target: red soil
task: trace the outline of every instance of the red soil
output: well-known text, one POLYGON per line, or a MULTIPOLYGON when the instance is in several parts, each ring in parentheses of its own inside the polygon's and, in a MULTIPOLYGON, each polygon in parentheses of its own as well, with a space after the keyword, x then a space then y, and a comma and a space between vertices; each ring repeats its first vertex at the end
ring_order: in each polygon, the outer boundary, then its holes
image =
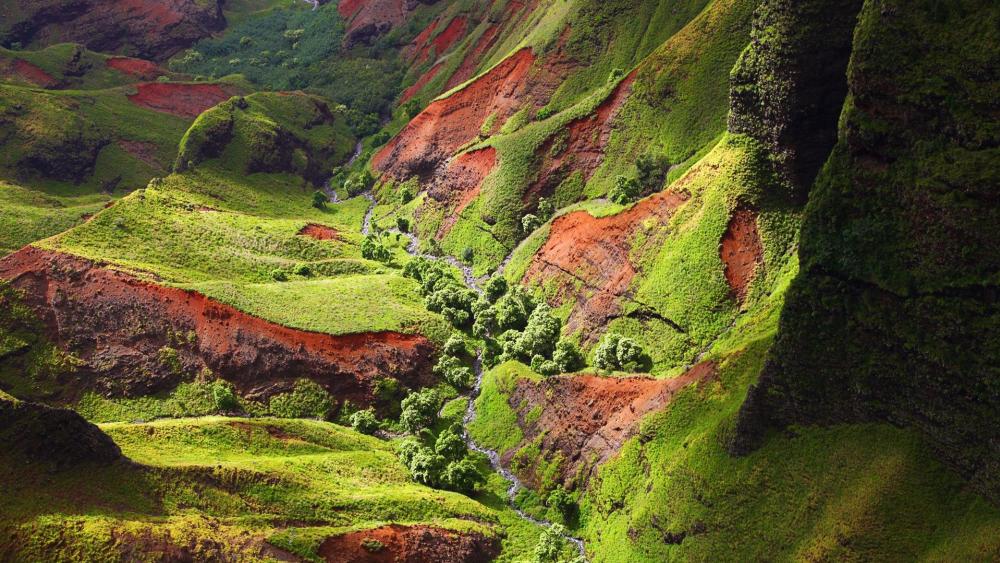
POLYGON ((465 57, 459 66, 449 79, 446 85, 446 89, 450 89, 472 78, 484 55, 495 43, 499 35, 501 27, 494 25, 490 25, 482 34, 465 57))
POLYGON ((446 28, 440 33, 428 44, 424 44, 417 58, 418 63, 426 60, 430 53, 430 50, 433 46, 435 56, 440 56, 465 35, 467 21, 465 17, 460 16, 451 20, 446 28))
POLYGON ((349 20, 362 6, 365 2, 365 0, 341 0, 337 7, 339 13, 345 20, 349 20))
POLYGON ((428 83, 432 80, 441 69, 443 65, 441 64, 437 64, 426 73, 419 78, 415 83, 403 91, 400 101, 400 103, 405 103, 411 99, 428 83))
POLYGON ((119 140, 118 144, 120 148, 147 165, 158 170, 163 170, 164 168, 157 155, 158 149, 157 145, 150 142, 127 140, 119 140))
POLYGON ((426 51, 428 43, 440 20, 435 19, 422 31, 416 36, 412 42, 406 49, 404 56, 411 61, 417 58, 420 53, 426 51))
POLYGON ((454 225, 462 211, 478 196, 483 179, 493 170, 497 162, 496 151, 492 146, 462 154, 451 161, 441 178, 433 184, 428 191, 431 198, 444 203, 449 210, 437 233, 438 238, 444 237, 454 225))
POLYGON ((47 88, 56 85, 57 80, 50 75, 44 70, 30 62, 20 59, 16 59, 13 63, 13 69, 15 73, 25 80, 43 88, 47 88))
POLYGON ((193 118, 210 108, 228 99, 231 95, 218 84, 194 84, 149 82, 137 85, 138 93, 127 96, 131 102, 137 105, 161 112, 183 117, 193 118))
POLYGON ((67 373, 65 399, 88 389, 112 396, 139 396, 170 389, 186 377, 192 377, 206 367, 234 384, 242 394, 262 399, 290 389, 296 379, 306 377, 318 382, 338 398, 365 405, 372 401, 372 387, 377 379, 391 375, 410 387, 433 382, 428 374, 434 347, 424 336, 387 332, 335 336, 289 328, 247 314, 195 292, 158 285, 77 257, 28 247, 0 260, 0 276, 25 292, 25 300, 44 324, 47 337, 83 361, 71 376, 67 373), (180 370, 164 365, 158 356, 165 345, 177 350, 180 370))
MULTIPOLYGON (((566 486, 583 485, 592 476, 599 465, 616 454, 627 439, 635 435, 639 423, 646 414, 660 410, 668 404, 677 392, 693 383, 700 382, 715 376, 715 363, 707 362, 695 366, 682 375, 671 379, 655 379, 645 376, 624 378, 602 377, 588 375, 549 377, 535 383, 524 379, 518 380, 507 402, 518 411, 519 424, 525 436, 517 448, 501 456, 504 465, 510 467, 515 451, 541 436, 541 451, 548 460, 561 451, 564 461, 559 469, 560 480, 566 486), (541 415, 529 423, 528 414, 540 406, 541 415)), ((533 460, 528 460, 528 467, 520 475, 529 486, 537 487, 540 477, 534 473, 533 460)))
POLYGON ((721 241, 720 255, 724 265, 724 274, 734 296, 741 302, 746 298, 748 287, 755 275, 759 266, 763 263, 763 252, 762 243, 756 226, 757 214, 749 209, 742 208, 735 211, 731 218, 721 241))
POLYGON ((106 66, 122 73, 139 78, 143 80, 153 80, 164 73, 160 67, 154 63, 146 60, 126 57, 113 57, 106 60, 106 66))
POLYGON ((558 132, 551 137, 540 147, 539 152, 542 162, 538 179, 529 188, 524 197, 526 202, 551 193, 560 182, 575 171, 581 171, 585 180, 589 178, 604 159, 604 151, 612 131, 613 120, 630 93, 635 76, 634 71, 620 82, 607 99, 598 106, 593 114, 585 118, 575 120, 568 125, 565 130, 558 132), (557 141, 565 138, 565 148, 554 154, 553 147, 557 141))
POLYGON ((318 550, 319 555, 330 563, 484 563, 493 560, 499 553, 499 542, 477 533, 463 533, 427 526, 415 526, 409 527, 395 524, 374 529, 348 533, 343 535, 330 537, 323 541, 318 550), (368 549, 362 544, 367 541, 382 543, 381 549, 368 549))
POLYGON ((311 223, 301 229, 297 234, 310 237, 319 240, 341 240, 340 234, 337 230, 327 226, 311 223))
POLYGON ((530 49, 525 48, 512 55, 475 81, 448 97, 432 103, 405 126, 373 159, 373 167, 400 180, 418 174, 424 179, 431 178, 439 166, 466 143, 478 137, 481 126, 490 115, 496 114, 498 123, 503 123, 525 101, 528 85, 527 77, 536 59, 530 49))
POLYGON ((586 342, 591 342, 596 335, 595 330, 606 325, 607 321, 621 313, 619 298, 626 294, 636 273, 636 267, 630 259, 636 234, 645 222, 651 219, 660 224, 665 223, 677 208, 687 200, 687 193, 661 192, 641 201, 631 208, 613 216, 596 218, 584 211, 577 211, 558 217, 553 221, 548 239, 533 258, 523 278, 523 283, 544 284, 556 284, 558 288, 554 305, 560 305, 567 300, 575 300, 566 327, 571 334, 581 330, 586 342), (582 280, 587 288, 581 291, 577 286, 582 280))

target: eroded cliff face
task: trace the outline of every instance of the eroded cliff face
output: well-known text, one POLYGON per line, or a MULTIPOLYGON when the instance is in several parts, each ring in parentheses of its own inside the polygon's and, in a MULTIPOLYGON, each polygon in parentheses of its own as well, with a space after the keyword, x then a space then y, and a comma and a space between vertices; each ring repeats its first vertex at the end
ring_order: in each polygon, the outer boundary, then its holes
POLYGON ((24 293, 23 301, 40 321, 47 338, 80 361, 60 376, 60 400, 71 400, 84 391, 94 391, 109 396, 143 396, 170 389, 206 368, 232 383, 240 393, 260 400, 290 389, 296 379, 305 377, 318 382, 339 400, 348 399, 357 404, 371 404, 376 380, 392 376, 408 386, 422 386, 433 382, 429 367, 435 347, 424 336, 387 332, 335 336, 292 329, 248 315, 195 292, 154 284, 73 256, 28 247, 0 261, 0 276, 24 293))
POLYGON ((80 43, 95 51, 118 52, 156 61, 166 60, 181 50, 225 27, 220 1, 202 2, 191 0, 16 0, 10 9, 13 15, 2 35, 4 44, 20 43, 24 45, 69 42, 80 43))
POLYGON ((1000 203, 996 163, 1000 157, 1000 102, 995 61, 1000 57, 996 23, 1000 20, 1000 6, 987 2, 955 3, 867 2, 860 14, 848 76, 849 96, 841 120, 839 140, 812 191, 801 236, 801 272, 789 292, 775 346, 757 388, 752 389, 742 411, 734 451, 744 452, 758 443, 766 427, 795 423, 885 421, 921 430, 943 459, 961 471, 977 489, 996 501, 1000 496, 1000 339, 1000 256, 995 252, 1000 240, 1000 203))

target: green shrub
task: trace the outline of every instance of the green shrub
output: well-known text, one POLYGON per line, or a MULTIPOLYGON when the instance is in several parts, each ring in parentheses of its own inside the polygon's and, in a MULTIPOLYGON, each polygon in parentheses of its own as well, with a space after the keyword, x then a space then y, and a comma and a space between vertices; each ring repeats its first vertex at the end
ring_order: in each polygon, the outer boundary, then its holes
POLYGON ((595 350, 594 355, 594 364, 599 368, 607 370, 637 371, 644 354, 642 349, 634 340, 612 333, 606 335, 595 350))
POLYGON ((527 214, 522 217, 521 226, 522 224, 522 233, 526 236, 541 226, 542 222, 536 215, 531 214, 527 214))
POLYGON ((385 547, 383 543, 376 539, 367 538, 361 541, 362 548, 370 553, 378 553, 382 551, 385 547))
POLYGON ((307 277, 312 276, 312 271, 310 267, 306 264, 297 264, 293 269, 293 274, 298 276, 307 277))
POLYGON ((271 276, 274 281, 283 282, 288 280, 287 274, 284 270, 279 268, 272 271, 271 276))
POLYGON ((467 353, 465 342, 462 336, 456 333, 451 335, 446 342, 443 348, 443 353, 450 356, 459 357, 466 355, 467 353))
POLYGON ((452 461, 460 459, 466 455, 468 450, 465 442, 462 437, 462 429, 460 425, 455 424, 440 433, 435 442, 435 452, 452 461))
POLYGON ((370 409, 360 410, 352 414, 350 418, 350 423, 353 429, 363 434, 372 435, 379 430, 380 425, 373 409, 369 408, 370 409))
POLYGON ((555 205, 547 198, 543 197, 539 199, 537 207, 537 215, 543 220, 547 220, 553 216, 555 212, 555 205))
POLYGON ((420 391, 412 392, 401 402, 402 413, 400 417, 400 423, 404 429, 411 433, 415 433, 424 428, 431 426, 437 418, 437 414, 441 406, 441 399, 437 391, 432 388, 426 388, 420 391))
POLYGON ((236 396, 232 384, 226 381, 220 379, 212 382, 210 385, 213 400, 217 411, 225 413, 239 411, 240 407, 239 401, 236 396))
POLYGON ((314 191, 312 198, 312 206, 318 209, 324 209, 328 200, 327 196, 321 191, 317 190, 318 191, 314 191))
POLYGON ((567 373, 579 370, 583 367, 584 361, 583 356, 578 347, 574 342, 562 338, 557 344, 552 359, 557 365, 560 373, 567 373))
POLYGON ((330 394, 318 384, 308 379, 299 379, 295 384, 291 392, 279 394, 271 397, 269 403, 269 413, 275 416, 285 418, 314 418, 325 419, 332 409, 333 405, 330 394))
POLYGON ((444 487, 451 490, 467 494, 474 492, 477 484, 484 482, 482 475, 479 472, 474 461, 468 457, 459 460, 450 462, 444 470, 440 480, 444 487))
POLYGON ((625 205, 634 201, 638 198, 641 192, 641 187, 638 181, 624 176, 617 176, 615 180, 615 184, 611 189, 608 194, 609 199, 614 202, 621 205, 625 205))
POLYGON ((366 237, 362 242, 361 247, 361 254, 363 258, 380 262, 385 263, 389 262, 392 258, 392 254, 390 250, 386 248, 379 236, 372 234, 366 237))
POLYGON ((506 293, 508 289, 508 283, 504 277, 498 275, 492 277, 486 284, 484 290, 487 299, 492 303, 494 303, 506 293))
POLYGON ((399 194, 400 203, 404 205, 412 201, 415 196, 414 192, 411 188, 407 186, 403 186, 400 191, 399 194))
POLYGON ((650 191, 658 191, 665 181, 666 177, 671 165, 668 159, 662 155, 655 155, 646 154, 639 157, 636 162, 637 170, 637 180, 641 188, 650 191))
POLYGON ((540 536, 534 552, 536 561, 541 562, 551 562, 555 563, 560 561, 562 552, 567 543, 565 537, 567 532, 564 526, 554 523, 551 527, 545 528, 540 536))

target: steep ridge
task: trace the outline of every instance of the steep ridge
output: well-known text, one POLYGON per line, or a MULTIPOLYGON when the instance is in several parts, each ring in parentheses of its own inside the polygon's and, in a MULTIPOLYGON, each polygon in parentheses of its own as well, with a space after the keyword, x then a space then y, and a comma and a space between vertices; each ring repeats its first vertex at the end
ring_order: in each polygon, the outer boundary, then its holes
POLYGON ((866 5, 860 15, 848 76, 849 96, 841 122, 838 143, 812 191, 802 233, 802 273, 793 284, 770 361, 743 409, 737 452, 759 443, 764 428, 791 424, 881 420, 919 429, 945 460, 959 469, 978 490, 996 500, 1000 494, 997 414, 1000 410, 993 384, 997 379, 997 263, 996 256, 998 208, 995 169, 981 164, 997 157, 997 128, 981 117, 997 115, 996 76, 984 70, 997 54, 996 30, 986 28, 1000 16, 995 6, 929 8, 903 2, 882 6, 866 5), (935 40, 919 47, 905 38, 916 29, 935 40), (919 78, 935 72, 942 79, 931 84, 919 78))

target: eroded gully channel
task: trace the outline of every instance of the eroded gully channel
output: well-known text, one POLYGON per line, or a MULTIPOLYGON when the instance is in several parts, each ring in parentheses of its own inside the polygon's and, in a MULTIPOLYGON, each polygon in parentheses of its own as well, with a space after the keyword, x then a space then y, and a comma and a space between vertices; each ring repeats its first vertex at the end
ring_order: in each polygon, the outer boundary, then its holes
MULTIPOLYGON (((486 456, 489 460, 492 469, 510 483, 506 492, 509 506, 519 517, 535 525, 548 528, 552 526, 552 522, 532 517, 519 508, 514 501, 516 495, 524 486, 517 476, 502 466, 499 453, 476 443, 467 428, 475 418, 475 400, 480 394, 484 371, 482 359, 482 350, 477 350, 473 366, 475 377, 474 387, 467 396, 468 404, 463 419, 463 438, 470 449, 486 456)), ((487 277, 477 278, 470 267, 451 256, 440 257, 419 252, 419 240, 414 234, 401 232, 397 229, 390 229, 386 232, 395 233, 410 240, 405 249, 412 256, 445 262, 461 271, 464 283, 479 294, 483 293, 482 284, 487 277)), ((369 202, 362 224, 362 234, 366 236, 371 232, 376 200, 372 192, 369 190, 357 196, 366 198, 369 202)), ((586 557, 585 545, 582 539, 564 534, 564 539, 570 542, 582 556, 586 557)), ((332 204, 343 203, 328 182, 324 189, 332 204)), ((496 274, 502 274, 513 253, 513 249, 499 265, 496 274)), ((347 166, 353 164, 361 154, 362 146, 359 142, 347 166)))

